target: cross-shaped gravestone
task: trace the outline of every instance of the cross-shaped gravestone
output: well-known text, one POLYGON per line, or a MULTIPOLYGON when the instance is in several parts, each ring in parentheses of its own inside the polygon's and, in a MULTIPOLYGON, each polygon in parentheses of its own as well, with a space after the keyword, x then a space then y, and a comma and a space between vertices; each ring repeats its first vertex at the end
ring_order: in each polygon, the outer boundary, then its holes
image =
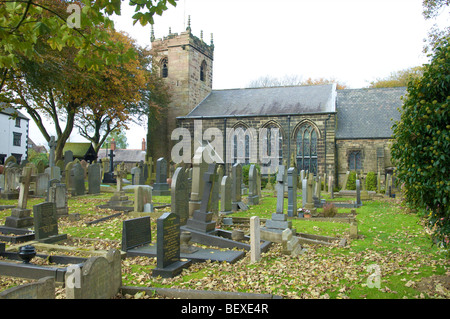
POLYGON ((283 165, 279 165, 277 177, 277 183, 276 187, 277 193, 277 203, 276 212, 279 213, 283 213, 284 209, 284 189, 285 187, 284 182, 285 168, 283 165))
POLYGON ((109 154, 110 162, 110 172, 113 172, 114 170, 114 160, 113 160, 115 156, 113 150, 111 149, 109 154))
POLYGON ((18 203, 17 207, 22 209, 26 209, 27 205, 27 201, 29 192, 29 187, 31 183, 35 178, 35 176, 32 176, 32 168, 30 167, 24 167, 23 169, 23 173, 20 177, 20 186, 18 203))
POLYGON ((116 168, 115 174, 117 182, 117 191, 122 191, 123 183, 123 177, 124 179, 127 173, 125 169, 124 168, 124 163, 120 163, 122 164, 118 164, 116 168))
POLYGON ((203 213, 207 213, 209 208, 209 204, 213 185, 214 177, 216 166, 215 164, 211 164, 208 166, 208 170, 204 175, 203 179, 204 183, 204 186, 200 208, 200 212, 203 213))

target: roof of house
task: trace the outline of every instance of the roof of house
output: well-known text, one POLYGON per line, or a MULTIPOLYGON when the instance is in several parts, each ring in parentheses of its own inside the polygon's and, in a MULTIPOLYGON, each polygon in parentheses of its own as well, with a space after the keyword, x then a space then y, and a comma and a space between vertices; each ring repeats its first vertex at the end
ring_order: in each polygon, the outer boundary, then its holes
POLYGON ((19 111, 11 107, 4 107, 8 104, 4 103, 0 103, 0 113, 6 114, 9 115, 13 115, 17 114, 18 117, 27 120, 29 120, 29 118, 19 111))
POLYGON ((63 151, 63 153, 69 150, 73 152, 73 157, 75 158, 84 157, 92 146, 93 145, 89 142, 85 143, 86 142, 66 142, 63 151))
MULTIPOLYGON (((138 163, 141 161, 145 161, 146 151, 143 151, 139 149, 118 149, 114 150, 114 162, 118 163, 121 162, 127 163, 128 162, 134 163, 138 163)), ((102 158, 109 157, 109 149, 107 154, 105 149, 101 149, 98 153, 98 160, 101 160, 102 158)))
POLYGON ((402 105, 401 96, 406 95, 406 87, 397 87, 393 88, 375 88, 353 89, 338 90, 336 102, 337 118, 337 128, 336 139, 361 138, 389 138, 393 135, 391 128, 395 121, 400 120, 400 113, 398 110, 402 105))
POLYGON ((238 89, 218 90, 214 90, 198 105, 186 116, 187 118, 204 117, 256 116, 263 115, 295 114, 310 113, 335 112, 336 84, 326 84, 328 85, 304 86, 292 86, 238 89))

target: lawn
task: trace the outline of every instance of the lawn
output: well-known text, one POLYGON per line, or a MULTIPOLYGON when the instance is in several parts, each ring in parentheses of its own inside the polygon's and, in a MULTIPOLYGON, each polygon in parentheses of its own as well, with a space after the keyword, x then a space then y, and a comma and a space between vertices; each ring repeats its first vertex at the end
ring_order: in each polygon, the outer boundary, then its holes
MULTIPOLYGON (((252 264, 248 255, 234 264, 211 262, 194 264, 177 278, 167 279, 151 277, 151 269, 156 266, 156 259, 144 257, 125 258, 122 262, 123 286, 164 287, 273 294, 286 298, 377 299, 421 299, 450 298, 450 273, 448 252, 437 248, 432 242, 420 218, 402 208, 398 199, 383 199, 364 202, 363 206, 357 209, 358 239, 349 239, 349 224, 345 223, 317 221, 306 219, 293 220, 293 227, 299 232, 343 238, 348 238, 346 247, 332 246, 316 246, 304 245, 305 251, 301 256, 283 255, 280 244, 273 244, 268 252, 262 254, 260 262, 252 264)), ((72 244, 76 238, 91 238, 87 247, 99 249, 120 248, 122 222, 131 216, 125 215, 97 224, 87 226, 85 222, 114 212, 107 210, 101 210, 95 207, 106 202, 112 194, 106 194, 69 198, 69 213, 80 213, 80 221, 71 221, 66 217, 59 219, 59 232, 68 234, 72 244)), ((260 201, 260 205, 252 206, 248 211, 235 213, 231 216, 245 217, 258 216, 263 219, 270 218, 276 206, 276 198, 270 193, 263 193, 264 197, 260 201)), ((170 196, 154 196, 152 200, 156 203, 170 203, 170 196)), ((0 291, 18 283, 1 278, 0 291)), ((151 222, 153 241, 156 241, 156 217, 152 217, 151 222)), ((0 211, 0 222, 4 224, 5 217, 10 215, 10 210, 0 211)), ((29 199, 28 208, 42 201, 42 199, 29 199)), ((1 200, 0 205, 14 205, 15 201, 1 200)), ((339 209, 338 213, 349 213, 351 209, 339 209)), ((81 241, 76 245, 87 245, 81 241)), ((301 196, 297 202, 301 206, 301 196)))

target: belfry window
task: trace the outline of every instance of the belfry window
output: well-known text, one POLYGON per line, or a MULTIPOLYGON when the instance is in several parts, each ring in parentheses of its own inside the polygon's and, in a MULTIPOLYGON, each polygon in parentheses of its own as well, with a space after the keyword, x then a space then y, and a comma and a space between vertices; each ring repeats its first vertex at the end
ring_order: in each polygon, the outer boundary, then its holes
POLYGON ((206 62, 207 61, 203 60, 200 67, 200 80, 204 82, 206 79, 206 66, 207 68, 206 62))
POLYGON ((297 162, 297 166, 298 170, 307 170, 315 175, 317 174, 317 167, 318 163, 317 154, 317 134, 315 129, 309 124, 305 124, 300 127, 297 134, 297 157, 296 155, 297 162))
POLYGON ((167 78, 168 76, 168 60, 167 58, 163 58, 161 61, 161 77, 163 78, 167 78))

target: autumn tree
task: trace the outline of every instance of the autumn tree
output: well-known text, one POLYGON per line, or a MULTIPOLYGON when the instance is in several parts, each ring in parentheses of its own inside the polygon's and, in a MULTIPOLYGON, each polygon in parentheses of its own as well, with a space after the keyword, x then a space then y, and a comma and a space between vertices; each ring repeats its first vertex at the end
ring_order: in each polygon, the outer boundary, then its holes
POLYGON ((247 87, 251 88, 266 87, 288 86, 315 85, 320 85, 327 84, 336 83, 337 89, 343 89, 347 88, 346 84, 340 82, 333 78, 312 78, 310 77, 305 80, 300 76, 296 75, 286 75, 282 77, 277 78, 272 76, 267 75, 258 78, 254 80, 250 81, 247 87))
MULTIPOLYGON (((60 0, 0 0, 0 94, 4 96, 10 93, 4 88, 11 71, 16 69, 21 58, 43 63, 43 57, 36 48, 39 44, 43 33, 52 35, 45 38, 46 43, 54 49, 61 50, 66 47, 76 49, 75 61, 82 67, 93 68, 100 68, 106 65, 112 65, 118 62, 119 57, 109 51, 107 41, 102 41, 108 38, 107 29, 113 27, 113 22, 108 17, 113 14, 120 15, 122 0, 107 0, 103 1, 93 0, 66 1, 60 0), (58 8, 65 8, 59 11, 58 8), (104 28, 99 28, 100 24, 104 28)), ((153 24, 153 18, 155 14, 161 15, 167 9, 167 3, 176 6, 176 0, 140 0, 128 2, 131 6, 135 7, 134 23, 138 22, 142 25, 149 23, 153 24)))
POLYGON ((420 65, 416 67, 413 67, 391 73, 388 77, 384 78, 380 78, 375 80, 370 83, 370 87, 373 88, 397 87, 406 87, 411 80, 419 78, 423 74, 423 69, 420 65))
POLYGON ((77 117, 76 125, 81 136, 92 142, 95 151, 98 151, 107 137, 112 131, 120 129, 127 129, 127 124, 134 109, 134 105, 140 101, 142 97, 142 93, 150 79, 149 72, 138 57, 141 53, 142 49, 138 47, 133 39, 122 33, 112 31, 111 36, 114 41, 122 44, 121 48, 118 54, 123 54, 131 49, 135 50, 135 58, 91 73, 95 80, 95 86, 87 87, 85 93, 90 91, 93 98, 90 102, 83 106, 77 117))

